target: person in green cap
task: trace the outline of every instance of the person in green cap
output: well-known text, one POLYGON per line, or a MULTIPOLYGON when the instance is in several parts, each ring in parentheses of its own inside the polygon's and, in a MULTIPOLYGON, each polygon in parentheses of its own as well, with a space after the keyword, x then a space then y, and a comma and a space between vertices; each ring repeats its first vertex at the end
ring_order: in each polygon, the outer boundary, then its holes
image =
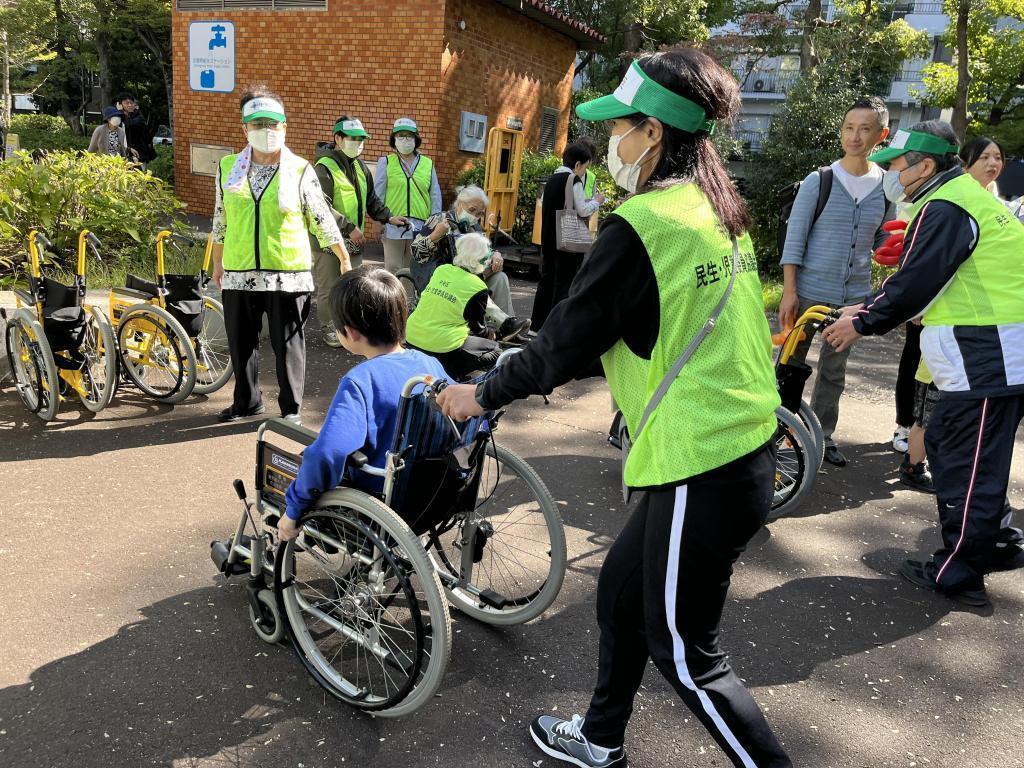
POLYGON ((942 545, 927 562, 907 560, 899 572, 911 582, 972 606, 989 605, 984 578, 988 571, 1024 567, 1020 533, 1005 517, 1005 503, 1016 431, 1024 416, 1024 228, 999 200, 960 167, 957 137, 949 123, 926 121, 898 131, 888 147, 872 155, 872 161, 889 164, 882 181, 890 201, 910 204, 901 216, 908 221, 898 271, 886 280, 880 293, 859 306, 848 308, 845 317, 824 331, 825 340, 841 351, 863 336, 884 334, 911 318, 922 317, 921 355, 940 393, 925 436, 941 526, 942 545))
POLYGON ((767 517, 774 489, 777 392, 771 361, 771 345, 751 238, 746 234, 752 220, 711 139, 717 122, 733 119, 740 109, 739 88, 732 75, 702 51, 685 48, 644 55, 632 63, 614 94, 578 106, 577 113, 584 120, 611 121, 607 165, 617 185, 631 195, 606 220, 566 299, 555 306, 537 337, 481 386, 450 385, 437 399, 446 414, 459 420, 552 389, 587 371, 598 356, 633 437, 622 480, 637 495, 624 528, 608 552, 598 583, 597 608, 600 637, 597 684, 585 717, 538 716, 529 729, 535 744, 551 758, 587 768, 625 764, 624 736, 648 660, 654 663, 736 767, 789 768, 793 765, 719 645, 719 626, 734 564, 767 517))
POLYGON ((227 339, 234 372, 233 404, 219 413, 218 420, 229 422, 266 412, 259 384, 259 346, 263 317, 267 317, 271 344, 275 354, 281 416, 298 423, 304 387, 305 365, 304 325, 310 310, 310 296, 313 291, 311 233, 321 248, 332 250, 342 273, 350 268, 347 250, 311 165, 286 147, 286 117, 282 98, 264 86, 254 86, 244 93, 240 102, 242 126, 248 144, 241 152, 223 157, 218 167, 212 234, 213 279, 222 292, 227 339))
MULTIPOLYGON (((333 142, 318 144, 315 170, 326 200, 344 237, 353 268, 362 265, 361 252, 366 241, 365 226, 367 217, 379 222, 402 227, 408 222, 404 217, 392 216, 388 208, 376 194, 371 176, 361 157, 365 140, 370 137, 360 120, 343 114, 335 123, 333 129, 333 142)), ((321 249, 311 240, 314 256, 313 272, 317 290, 316 294, 317 318, 323 331, 324 343, 336 349, 341 346, 331 319, 329 301, 330 291, 341 275, 339 262, 331 251, 321 249)))
POLYGON ((390 145, 395 151, 379 159, 375 175, 375 191, 386 204, 392 213, 408 221, 403 227, 389 224, 385 227, 383 242, 386 269, 393 273, 410 266, 413 240, 428 218, 442 212, 442 196, 435 166, 432 160, 418 152, 423 142, 416 121, 407 117, 395 119, 389 141, 390 145))

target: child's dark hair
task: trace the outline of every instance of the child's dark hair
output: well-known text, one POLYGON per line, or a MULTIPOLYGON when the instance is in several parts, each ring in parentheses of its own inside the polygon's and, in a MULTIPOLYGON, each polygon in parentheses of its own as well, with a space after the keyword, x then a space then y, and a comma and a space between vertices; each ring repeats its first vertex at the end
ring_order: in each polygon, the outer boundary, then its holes
POLYGON ((398 279, 385 269, 365 265, 345 273, 331 290, 329 301, 332 321, 335 327, 344 334, 345 325, 355 329, 374 347, 393 345, 404 340, 408 309, 406 293, 398 279))
POLYGON ((563 152, 562 157, 563 165, 571 169, 578 163, 588 163, 592 161, 593 157, 593 150, 585 143, 583 141, 568 144, 563 152))

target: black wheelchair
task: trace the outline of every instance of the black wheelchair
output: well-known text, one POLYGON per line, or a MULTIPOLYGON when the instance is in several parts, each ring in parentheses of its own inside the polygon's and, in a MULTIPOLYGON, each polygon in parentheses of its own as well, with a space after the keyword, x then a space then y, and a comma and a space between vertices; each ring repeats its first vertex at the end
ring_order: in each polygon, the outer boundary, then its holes
POLYGON ((338 699, 377 716, 396 717, 413 713, 430 701, 441 684, 451 650, 451 622, 448 605, 488 624, 506 626, 527 622, 541 615, 558 596, 567 564, 563 524, 548 489, 527 462, 493 441, 501 411, 458 424, 443 416, 433 400, 446 383, 422 376, 408 380, 402 393, 396 433, 384 467, 371 467, 362 453, 350 456, 345 483, 321 496, 314 508, 301 518, 301 535, 282 545, 274 533, 285 508, 284 495, 302 462, 301 447, 314 441, 316 432, 277 418, 266 422, 258 430, 255 497, 249 498, 240 479, 234 485, 245 507, 232 538, 212 543, 211 557, 225 576, 248 575, 249 618, 260 639, 275 644, 287 637, 305 667, 317 682, 338 699), (352 486, 362 475, 383 478, 383 493, 376 494, 352 486), (281 448, 282 438, 300 449, 281 448))

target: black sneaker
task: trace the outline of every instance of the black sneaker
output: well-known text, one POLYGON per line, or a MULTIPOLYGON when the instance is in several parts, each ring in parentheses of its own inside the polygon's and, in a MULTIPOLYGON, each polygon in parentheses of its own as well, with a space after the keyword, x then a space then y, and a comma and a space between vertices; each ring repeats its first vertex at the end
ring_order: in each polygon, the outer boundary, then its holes
POLYGON ((220 411, 217 416, 218 421, 223 422, 233 422, 245 418, 258 415, 265 413, 266 409, 265 404, 261 403, 251 409, 243 411, 235 411, 233 406, 220 411))
POLYGON ((624 750, 621 746, 613 749, 599 747, 590 743, 580 732, 585 718, 574 714, 571 720, 565 720, 549 715, 538 716, 531 724, 530 730, 531 737, 540 749, 552 758, 584 768, 604 768, 608 766, 625 766, 626 762, 624 750))
POLYGON ((823 458, 828 463, 838 467, 845 467, 847 464, 847 459, 841 452, 833 441, 825 445, 823 458))
POLYGON ((526 340, 526 334, 529 330, 531 323, 531 319, 525 319, 521 320, 515 317, 511 316, 503 321, 497 332, 498 339, 502 341, 519 341, 521 342, 526 340))
POLYGON ((900 568, 899 573, 910 582, 916 585, 942 594, 954 601, 973 607, 988 607, 991 603, 985 589, 948 591, 941 588, 935 580, 936 567, 933 562, 923 562, 907 559, 900 568))
POLYGON ((997 555, 990 560, 986 568, 987 572, 1016 570, 1024 567, 1024 549, 1020 545, 1013 544, 1009 545, 997 545, 997 555))
POLYGON ((936 493, 933 483, 932 476, 928 470, 925 460, 916 464, 910 464, 909 457, 905 457, 899 469, 899 479, 901 483, 915 490, 925 493, 932 494, 936 493))

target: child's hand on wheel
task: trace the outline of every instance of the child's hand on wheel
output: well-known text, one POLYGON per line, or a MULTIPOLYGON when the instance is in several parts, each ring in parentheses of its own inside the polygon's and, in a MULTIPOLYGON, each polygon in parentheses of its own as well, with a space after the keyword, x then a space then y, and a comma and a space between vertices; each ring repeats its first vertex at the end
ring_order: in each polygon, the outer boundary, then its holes
POLYGON ((291 540, 297 537, 300 531, 300 526, 297 525, 297 521, 285 515, 280 518, 277 528, 279 539, 283 542, 291 540))

